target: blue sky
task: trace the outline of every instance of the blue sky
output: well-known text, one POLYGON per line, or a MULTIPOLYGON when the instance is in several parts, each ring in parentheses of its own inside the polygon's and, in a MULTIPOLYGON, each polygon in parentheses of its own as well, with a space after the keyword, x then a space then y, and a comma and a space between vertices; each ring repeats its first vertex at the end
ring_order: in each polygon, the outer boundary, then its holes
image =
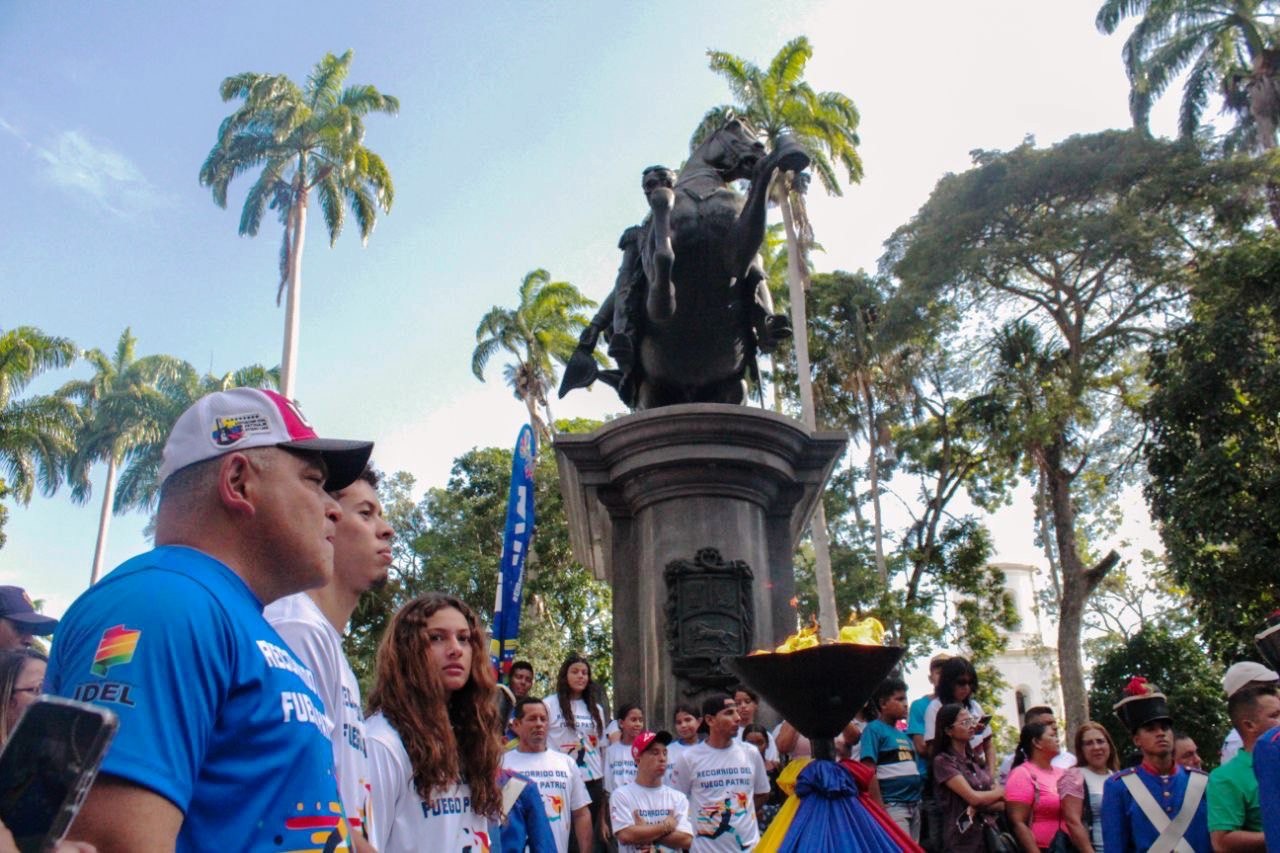
MULTIPOLYGON (((970 149, 1015 147, 1029 132, 1041 143, 1128 123, 1120 36, 1103 37, 1092 26, 1097 4, 1078 2, 884 5, 845 2, 420 4, 305 2, 179 4, 158 2, 4 3, 0 20, 0 329, 29 323, 88 347, 111 348, 126 325, 132 327, 142 354, 164 351, 218 373, 256 362, 278 364, 283 314, 274 304, 280 226, 266 219, 257 239, 237 237, 238 209, 250 180, 233 183, 228 209, 218 209, 196 176, 228 106, 216 94, 222 78, 241 71, 283 72, 300 81, 324 52, 356 51, 349 82, 371 83, 401 99, 400 116, 369 118, 366 143, 384 157, 396 181, 396 203, 364 248, 352 229, 331 248, 313 218, 304 259, 298 400, 322 433, 375 439, 380 468, 414 472, 421 486, 443 484, 452 459, 470 447, 512 442, 525 411, 502 384, 498 362, 483 385, 468 370, 476 323, 491 305, 512 303, 522 275, 541 266, 599 300, 614 279, 617 235, 645 212, 637 181, 644 165, 681 162, 689 134, 706 109, 730 98, 705 63, 709 47, 765 62, 791 37, 807 33, 816 49, 806 77, 817 89, 844 91, 860 107, 866 180, 835 200, 815 192, 810 213, 826 252, 819 269, 873 267, 888 233, 912 215, 944 172, 966 169, 970 149)), ((0 561, 0 583, 21 583, 58 615, 88 581, 99 499, 78 508, 62 493, 12 509, 0 561)), ((1033 560, 1029 518, 997 518, 1001 559, 1033 560)), ((141 515, 113 521, 109 566, 144 548, 141 515)), ((556 416, 601 416, 621 409, 607 388, 561 401, 556 416)), ((1172 101, 1156 111, 1155 129, 1172 132, 1172 101)), ((48 376, 40 391, 85 373, 84 366, 48 376)), ((1134 513, 1137 536, 1149 529, 1143 514, 1134 513)))

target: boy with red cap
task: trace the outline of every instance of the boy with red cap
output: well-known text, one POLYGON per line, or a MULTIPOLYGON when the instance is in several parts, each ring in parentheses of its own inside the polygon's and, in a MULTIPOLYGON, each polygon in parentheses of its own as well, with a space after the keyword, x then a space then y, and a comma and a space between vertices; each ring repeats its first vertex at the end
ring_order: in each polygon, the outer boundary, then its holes
POLYGON ((668 731, 645 731, 636 736, 631 745, 631 753, 636 762, 637 771, 635 780, 613 791, 610 802, 610 818, 620 853, 639 853, 646 851, 687 850, 692 843, 693 837, 687 796, 662 784, 668 761, 667 748, 673 739, 668 731))

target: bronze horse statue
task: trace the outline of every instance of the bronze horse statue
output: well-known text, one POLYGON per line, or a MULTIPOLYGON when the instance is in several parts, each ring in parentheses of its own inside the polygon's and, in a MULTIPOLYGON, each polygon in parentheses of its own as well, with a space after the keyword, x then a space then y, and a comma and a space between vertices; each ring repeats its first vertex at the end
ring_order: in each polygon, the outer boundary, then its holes
POLYGON ((625 255, 614 289, 584 333, 565 371, 558 395, 600 379, 615 387, 627 406, 639 410, 689 402, 743 403, 746 398, 746 377, 754 373, 757 350, 768 351, 792 332, 785 316, 775 315, 758 254, 765 235, 768 187, 775 170, 800 172, 811 160, 796 143, 784 139, 771 154, 744 120, 732 117, 693 151, 678 177, 663 167, 646 168, 641 182, 651 211, 642 225, 627 229, 619 244, 625 255), (599 371, 593 353, 602 332, 610 340, 609 350, 619 369, 599 371), (731 185, 742 178, 751 181, 745 197, 731 185))

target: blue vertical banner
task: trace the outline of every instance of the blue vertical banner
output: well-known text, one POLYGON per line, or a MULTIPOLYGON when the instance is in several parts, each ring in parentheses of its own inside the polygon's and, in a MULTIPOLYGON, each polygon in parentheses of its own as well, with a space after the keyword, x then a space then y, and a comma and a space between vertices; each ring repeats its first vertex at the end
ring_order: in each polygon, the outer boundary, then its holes
POLYGON ((519 433, 514 451, 508 505, 504 531, 504 540, 498 579, 491 638, 491 660, 500 678, 508 673, 517 651, 522 600, 525 562, 535 523, 534 502, 534 473, 537 441, 531 427, 525 424, 519 433))

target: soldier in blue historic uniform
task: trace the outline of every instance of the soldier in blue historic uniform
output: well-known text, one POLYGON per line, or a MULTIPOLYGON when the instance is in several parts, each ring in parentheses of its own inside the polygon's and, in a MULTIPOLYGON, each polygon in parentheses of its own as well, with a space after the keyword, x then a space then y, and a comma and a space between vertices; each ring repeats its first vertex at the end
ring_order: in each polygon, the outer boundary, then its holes
POLYGON ((1154 851, 1158 853, 1208 853, 1212 850, 1208 828, 1206 791, 1208 775, 1198 770, 1189 770, 1176 764, 1173 758, 1173 729, 1166 698, 1144 678, 1136 677, 1125 687, 1124 696, 1113 708, 1133 737, 1133 742, 1144 757, 1139 765, 1116 774, 1105 782, 1101 812, 1103 825, 1104 846, 1108 853, 1126 853, 1130 851, 1154 851))

